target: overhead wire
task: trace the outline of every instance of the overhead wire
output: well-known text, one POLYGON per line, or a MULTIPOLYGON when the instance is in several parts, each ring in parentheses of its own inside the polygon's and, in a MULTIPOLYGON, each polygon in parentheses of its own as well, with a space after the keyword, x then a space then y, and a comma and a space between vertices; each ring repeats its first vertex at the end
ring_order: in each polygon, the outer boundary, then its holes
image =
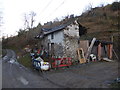
POLYGON ((50 15, 45 18, 47 18, 51 17, 60 7, 64 4, 66 0, 63 0, 63 1, 58 7, 54 9, 54 11, 49 14, 50 15))
POLYGON ((43 13, 49 6, 52 2, 54 0, 50 0, 52 1, 49 1, 47 5, 43 8, 41 12, 43 13))
MULTIPOLYGON (((50 0, 46 5, 41 11, 40 17, 41 15, 42 17, 42 15, 47 9, 53 1, 54 0, 50 0)), ((43 18, 44 18, 44 17, 43 16, 43 18)), ((40 23, 41 23, 41 22, 40 21, 40 23)))
POLYGON ((54 12, 59 9, 59 7, 63 5, 65 1, 65 0, 54 10, 54 12))

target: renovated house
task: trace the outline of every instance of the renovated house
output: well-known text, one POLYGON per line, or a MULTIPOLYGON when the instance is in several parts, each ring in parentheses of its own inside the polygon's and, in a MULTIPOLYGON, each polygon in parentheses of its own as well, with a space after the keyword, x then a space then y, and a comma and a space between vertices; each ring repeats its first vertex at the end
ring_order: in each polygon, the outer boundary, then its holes
POLYGON ((70 57, 71 57, 75 59, 77 59, 77 55, 76 51, 79 47, 79 39, 81 35, 85 34, 87 30, 86 29, 86 28, 79 24, 75 18, 71 18, 67 23, 61 24, 61 25, 50 28, 42 28, 42 33, 35 37, 41 39, 41 42, 44 48, 46 49, 50 56, 67 57, 65 56, 70 57))

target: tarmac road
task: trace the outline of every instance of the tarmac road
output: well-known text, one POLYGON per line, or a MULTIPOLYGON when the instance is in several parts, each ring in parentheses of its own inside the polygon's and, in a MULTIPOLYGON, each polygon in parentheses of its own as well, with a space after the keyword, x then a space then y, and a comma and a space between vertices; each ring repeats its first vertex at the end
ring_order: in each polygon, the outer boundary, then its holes
POLYGON ((29 70, 18 63, 16 61, 16 57, 15 53, 11 50, 7 50, 7 55, 3 58, 2 63, 2 88, 51 88, 49 87, 55 88, 59 88, 59 87, 53 84, 46 80, 42 77, 41 78, 40 74, 35 73, 29 70))
POLYGON ((16 61, 16 57, 15 53, 11 50, 7 50, 7 55, 3 58, 2 63, 2 79, 3 83, 2 84, 3 88, 108 88, 109 86, 109 82, 112 80, 116 79, 118 76, 118 64, 116 61, 112 62, 97 62, 80 65, 74 66, 69 67, 71 68, 63 68, 65 69, 59 68, 61 69, 54 71, 56 70, 51 70, 48 72, 44 72, 41 77, 41 74, 39 73, 33 72, 33 71, 28 69, 24 67, 18 63, 16 61))

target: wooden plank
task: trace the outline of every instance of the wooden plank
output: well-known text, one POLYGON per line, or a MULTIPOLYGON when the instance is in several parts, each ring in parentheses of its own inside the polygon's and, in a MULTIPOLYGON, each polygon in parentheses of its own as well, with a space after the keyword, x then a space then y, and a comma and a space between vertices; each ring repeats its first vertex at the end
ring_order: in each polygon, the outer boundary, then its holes
MULTIPOLYGON (((87 52, 85 56, 86 61, 87 60, 91 52, 93 46, 96 40, 96 38, 93 38, 93 39, 89 47, 88 48, 87 52)), ((89 60, 88 61, 89 63, 89 60)))
POLYGON ((109 47, 110 49, 110 54, 109 58, 112 59, 112 53, 113 45, 111 43, 109 47))
POLYGON ((87 52, 87 50, 89 46, 89 41, 87 40, 80 40, 80 45, 79 43, 80 47, 81 48, 82 48, 84 52, 85 55, 87 52))
POLYGON ((108 56, 110 60, 112 57, 112 50, 113 46, 114 45, 111 44, 107 45, 108 49, 108 56))

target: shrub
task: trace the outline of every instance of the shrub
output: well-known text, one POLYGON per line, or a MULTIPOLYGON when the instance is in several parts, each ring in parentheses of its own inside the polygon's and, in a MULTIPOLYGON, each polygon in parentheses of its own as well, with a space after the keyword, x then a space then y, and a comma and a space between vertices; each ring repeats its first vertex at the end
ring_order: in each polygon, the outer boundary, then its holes
POLYGON ((120 10, 120 2, 113 2, 111 6, 111 10, 115 11, 120 10))

